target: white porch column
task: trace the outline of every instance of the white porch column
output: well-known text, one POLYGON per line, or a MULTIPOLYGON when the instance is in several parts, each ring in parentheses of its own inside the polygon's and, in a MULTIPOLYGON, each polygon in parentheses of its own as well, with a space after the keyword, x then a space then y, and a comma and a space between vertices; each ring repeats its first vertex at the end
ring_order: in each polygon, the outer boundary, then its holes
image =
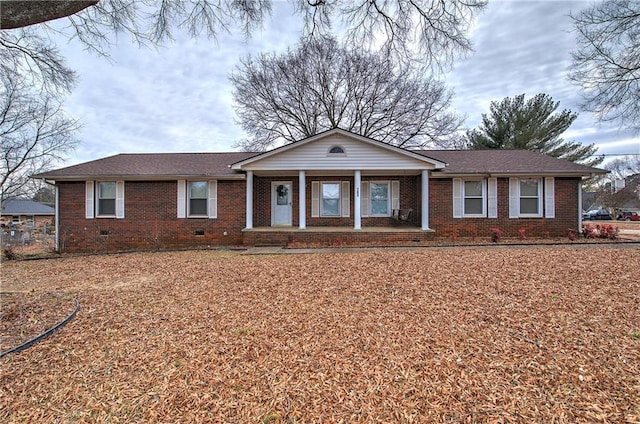
POLYGON ((429 230, 429 179, 428 170, 423 170, 421 174, 421 230, 429 230))
POLYGON ((304 170, 300 170, 299 173, 299 229, 302 230, 306 229, 306 178, 304 170))
POLYGON ((246 176, 246 229, 253 229, 253 171, 247 171, 246 176))
POLYGON ((357 169, 354 173, 354 230, 361 230, 361 171, 357 169))
POLYGON ((54 216, 55 222, 55 248, 59 253, 60 247, 59 239, 60 229, 60 223, 59 219, 60 215, 59 200, 59 186, 54 181, 55 197, 55 218, 54 216))

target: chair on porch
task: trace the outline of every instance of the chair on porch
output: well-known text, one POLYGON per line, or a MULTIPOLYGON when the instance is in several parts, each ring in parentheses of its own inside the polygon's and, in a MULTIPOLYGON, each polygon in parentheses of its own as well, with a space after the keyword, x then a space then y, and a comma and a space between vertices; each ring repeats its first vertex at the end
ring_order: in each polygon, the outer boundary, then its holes
POLYGON ((407 209, 393 209, 392 213, 392 217, 393 219, 397 224, 410 221, 411 218, 414 211, 410 208, 407 209))

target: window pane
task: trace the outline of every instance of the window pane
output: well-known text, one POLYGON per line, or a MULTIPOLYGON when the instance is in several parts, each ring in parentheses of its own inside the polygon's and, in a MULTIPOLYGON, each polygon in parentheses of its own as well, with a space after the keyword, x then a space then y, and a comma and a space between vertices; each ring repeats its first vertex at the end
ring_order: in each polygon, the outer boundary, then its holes
POLYGON ((387 200, 388 198, 388 184, 386 183, 372 183, 370 184, 371 190, 371 198, 375 200, 387 200))
POLYGON ((98 215, 115 215, 115 199, 99 199, 98 202, 98 215))
POLYGON ((520 180, 520 197, 538 197, 538 180, 520 180))
POLYGON ((207 199, 190 199, 189 202, 189 208, 190 206, 189 213, 191 215, 207 215, 207 199))
POLYGON ((322 209, 321 214, 325 216, 329 215, 334 216, 340 215, 339 214, 339 201, 336 199, 323 199, 322 202, 322 209))
POLYGON ((388 202, 385 200, 382 201, 378 200, 373 200, 371 203, 371 211, 372 215, 388 215, 388 202))
POLYGON ((371 200, 371 215, 389 215, 388 205, 389 195, 389 183, 370 183, 371 200))
POLYGON ((464 198, 464 214, 470 215, 475 214, 479 215, 483 214, 483 198, 464 198))
POLYGON ((336 183, 323 183, 322 188, 322 195, 323 199, 339 199, 340 195, 340 184, 336 183))
POLYGON ((482 197, 482 182, 480 181, 466 181, 464 182, 465 186, 465 197, 482 197))
POLYGON ((207 199, 208 195, 207 190, 208 192, 208 185, 206 181, 195 181, 189 183, 189 195, 190 199, 207 199))
POLYGON ((98 186, 98 197, 101 199, 116 199, 116 182, 100 182, 98 186))
POLYGON ((520 213, 523 214, 539 214, 538 207, 538 199, 536 198, 521 198, 520 201, 520 213))

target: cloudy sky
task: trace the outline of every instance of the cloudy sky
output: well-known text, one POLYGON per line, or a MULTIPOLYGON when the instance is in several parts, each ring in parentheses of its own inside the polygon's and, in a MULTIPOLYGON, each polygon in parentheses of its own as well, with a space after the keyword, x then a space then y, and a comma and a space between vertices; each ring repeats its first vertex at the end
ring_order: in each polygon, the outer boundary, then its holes
MULTIPOLYGON (((301 28, 300 19, 293 16, 287 2, 275 0, 272 18, 248 41, 242 35, 220 36, 216 42, 203 38, 194 40, 178 34, 175 42, 158 48, 140 48, 122 37, 110 52, 110 60, 86 52, 78 42, 60 39, 59 46, 69 65, 79 76, 79 83, 66 102, 67 113, 84 124, 79 136, 82 143, 63 165, 70 165, 119 153, 148 152, 207 152, 232 151, 234 142, 244 137, 233 110, 232 89, 227 77, 243 56, 263 52, 282 52, 297 41, 301 28)), ((493 0, 472 28, 471 37, 475 51, 468 58, 457 61, 453 70, 443 77, 455 92, 454 108, 467 117, 464 127, 471 128, 479 125, 482 113, 488 112, 490 102, 524 93, 529 97, 544 91, 560 103, 560 108, 579 112, 580 90, 567 81, 566 74, 575 40, 569 14, 587 6, 586 2, 550 1, 497 1, 493 0)), ((600 124, 587 112, 581 112, 578 118, 564 135, 564 139, 597 145, 601 154, 640 154, 640 135, 614 125, 600 124)))

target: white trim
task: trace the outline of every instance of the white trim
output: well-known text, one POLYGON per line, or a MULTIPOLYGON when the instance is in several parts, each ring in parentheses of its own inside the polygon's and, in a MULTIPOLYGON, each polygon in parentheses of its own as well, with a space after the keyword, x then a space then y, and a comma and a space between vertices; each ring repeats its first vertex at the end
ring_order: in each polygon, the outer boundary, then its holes
POLYGON ((337 144, 332 144, 327 150, 326 156, 330 157, 334 156, 343 157, 347 156, 346 154, 346 150, 343 145, 337 144), (343 151, 341 152, 331 152, 332 149, 336 148, 336 147, 341 149, 343 151))
POLYGON ((421 194, 422 198, 421 205, 421 230, 429 230, 429 173, 427 170, 423 170, 421 174, 421 194))
POLYGON ((253 171, 247 171, 246 176, 246 197, 245 202, 246 224, 245 229, 253 229, 253 192, 254 186, 253 171))
POLYGON ((117 219, 125 219, 125 181, 116 181, 116 198, 115 213, 117 219))
POLYGON ((341 194, 340 192, 341 199, 341 217, 350 217, 350 181, 341 181, 341 194))
POLYGON ((497 178, 491 177, 487 179, 487 218, 498 218, 497 189, 497 178))
POLYGON ((544 210, 545 218, 555 218, 555 190, 554 177, 545 177, 544 188, 544 193, 545 201, 544 210))
MULTIPOLYGON (((542 183, 543 183, 541 178, 520 178, 518 184, 518 206, 522 198, 520 191, 521 182, 529 180, 537 182, 537 197, 538 203, 537 207, 538 211, 537 213, 522 213, 521 208, 519 211, 519 217, 524 218, 539 218, 543 216, 543 212, 542 207, 543 207, 542 200, 543 196, 542 183)), ((534 198, 532 197, 526 197, 529 198, 534 198)))
POLYGON ((318 140, 333 136, 337 134, 387 150, 395 152, 420 161, 426 164, 432 165, 436 169, 440 169, 445 168, 446 163, 437 160, 411 151, 363 136, 359 135, 337 128, 335 128, 298 141, 257 155, 231 165, 231 169, 236 170, 243 170, 246 166, 269 157, 282 153, 291 149, 295 149, 318 140))
POLYGON ((453 218, 462 218, 463 214, 462 199, 462 179, 458 178, 453 178, 452 185, 453 214, 453 218))
POLYGON ((181 219, 182 218, 186 218, 186 180, 177 180, 177 218, 181 219))
POLYGON ((60 249, 59 241, 60 227, 60 219, 59 196, 59 186, 54 184, 55 194, 55 213, 54 217, 55 227, 55 248, 58 253, 60 249))
MULTIPOLYGON (((85 219, 93 219, 95 211, 94 186, 94 181, 88 180, 85 184, 85 219)), ((56 210, 56 213, 59 213, 59 210, 56 210)))
POLYGON ((320 215, 319 196, 319 181, 312 181, 311 186, 312 209, 311 214, 312 217, 319 217, 320 215))
MULTIPOLYGON (((113 180, 105 180, 101 181, 96 181, 94 184, 94 208, 95 218, 117 218, 117 214, 118 200, 117 202, 118 194, 118 182, 113 180), (114 214, 105 214, 101 213, 100 206, 100 199, 101 201, 100 192, 100 184, 104 184, 107 183, 111 183, 115 184, 116 191, 114 201, 114 214)), ((124 198, 124 188, 123 190, 123 196, 124 198)), ((123 202, 125 201, 123 197, 123 202)), ((124 203, 123 204, 124 209, 124 203)), ((124 210, 123 213, 124 216, 124 210)))
POLYGON ((303 230, 306 229, 306 176, 304 170, 300 170, 299 173, 299 190, 298 188, 299 194, 299 229, 303 230))
POLYGON ((354 173, 354 230, 361 230, 361 194, 362 188, 361 175, 361 171, 357 170, 354 173))
POLYGON ((373 180, 369 182, 369 216, 374 217, 390 217, 392 214, 391 206, 392 198, 392 185, 390 180, 373 180), (372 211, 372 199, 371 192, 372 184, 387 185, 387 214, 374 214, 372 211))
POLYGON ((319 206, 319 216, 325 218, 331 218, 342 217, 342 181, 320 181, 319 200, 318 198, 319 206), (325 184, 332 184, 338 186, 338 210, 336 214, 325 214, 323 210, 324 201, 324 190, 323 188, 325 184))
POLYGON ((509 219, 515 219, 519 218, 520 214, 519 184, 519 178, 515 178, 511 177, 513 178, 509 178, 509 219))
MULTIPOLYGON (((487 196, 486 179, 469 178, 461 180, 461 196, 462 216, 465 218, 485 218, 487 215, 487 196), (467 197, 466 192, 466 182, 481 182, 481 194, 480 198, 482 207, 482 212, 478 214, 466 213, 465 201, 467 197)), ((478 197, 475 196, 471 198, 477 199, 478 197)))
POLYGON ((364 217, 369 217, 369 181, 365 181, 361 183, 361 216, 364 217))
POLYGON ((213 219, 217 219, 217 180, 209 180, 208 183, 208 218, 213 219))
POLYGON ((399 180, 395 180, 391 181, 391 209, 400 209, 400 184, 399 180))
POLYGON ((271 226, 282 227, 292 226, 293 216, 292 212, 293 192, 293 185, 292 181, 271 181, 271 226), (288 202, 287 206, 288 208, 288 217, 287 222, 283 223, 275 223, 277 200, 277 188, 279 185, 288 186, 288 196, 287 194, 288 202))

